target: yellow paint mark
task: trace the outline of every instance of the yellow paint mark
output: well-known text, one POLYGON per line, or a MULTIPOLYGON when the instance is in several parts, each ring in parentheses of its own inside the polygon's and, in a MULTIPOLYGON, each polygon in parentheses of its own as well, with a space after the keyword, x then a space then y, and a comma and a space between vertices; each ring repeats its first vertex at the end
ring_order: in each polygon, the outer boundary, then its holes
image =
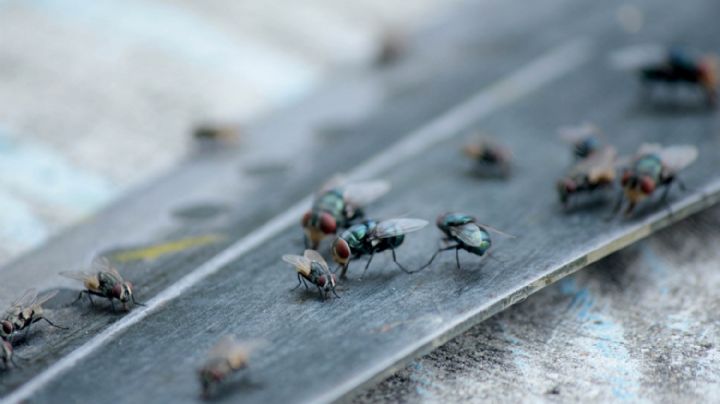
POLYGON ((128 250, 113 254, 113 259, 120 262, 124 262, 140 260, 153 260, 165 255, 180 252, 188 249, 210 244, 223 240, 226 237, 222 235, 211 234, 202 236, 185 238, 141 248, 128 250))

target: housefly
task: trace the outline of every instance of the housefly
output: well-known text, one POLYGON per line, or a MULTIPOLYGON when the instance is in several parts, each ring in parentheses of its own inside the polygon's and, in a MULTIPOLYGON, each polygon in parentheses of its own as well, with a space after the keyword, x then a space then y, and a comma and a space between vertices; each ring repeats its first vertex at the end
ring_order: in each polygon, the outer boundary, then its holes
POLYGON ((301 223, 305 233, 305 246, 315 250, 323 238, 330 235, 334 235, 338 229, 349 227, 352 223, 364 218, 363 206, 375 200, 388 191, 390 187, 389 183, 385 181, 370 181, 337 186, 337 181, 332 181, 317 194, 310 210, 303 215, 301 223))
POLYGON ((119 300, 122 304, 124 310, 128 310, 127 304, 131 302, 136 305, 145 306, 135 300, 132 289, 133 287, 131 283, 124 280, 115 267, 111 265, 107 258, 103 257, 94 260, 92 266, 92 272, 75 271, 67 272, 62 272, 61 275, 73 279, 82 281, 86 289, 81 291, 76 301, 80 299, 85 294, 93 305, 92 295, 109 299, 114 310, 115 310, 114 299, 119 300))
POLYGON ((351 259, 358 258, 365 255, 370 255, 364 270, 367 270, 375 253, 391 250, 394 263, 403 271, 407 273, 413 272, 406 269, 397 261, 395 249, 403 243, 405 234, 419 230, 427 225, 427 221, 421 219, 399 218, 380 221, 368 220, 352 226, 340 234, 334 241, 332 245, 332 259, 342 267, 341 277, 345 276, 351 259))
POLYGON ((561 203, 567 208, 572 197, 581 193, 590 193, 600 189, 612 187, 616 176, 616 150, 610 146, 605 146, 577 163, 570 169, 567 175, 557 182, 556 187, 559 197, 561 203))
POLYGON ((511 154, 508 149, 486 138, 480 137, 474 143, 463 146, 463 153, 475 162, 478 174, 487 175, 494 175, 505 176, 509 174, 511 158, 511 154))
POLYGON ((482 256, 486 254, 492 245, 490 231, 509 237, 515 237, 489 226, 477 223, 476 219, 472 216, 462 213, 446 213, 438 216, 436 222, 437 227, 444 235, 443 242, 447 245, 439 248, 422 268, 429 266, 438 254, 444 251, 455 250, 457 268, 460 270, 459 251, 464 250, 475 255, 482 256))
POLYGON ((250 354, 261 345, 259 342, 247 342, 239 341, 231 336, 225 336, 211 349, 205 362, 198 372, 200 382, 204 396, 208 397, 216 386, 232 374, 247 367, 250 354))
POLYGON ((717 88, 717 61, 714 55, 706 55, 698 57, 694 57, 687 52, 680 49, 671 49, 666 55, 662 61, 646 65, 640 69, 640 76, 643 83, 647 86, 653 83, 674 84, 686 84, 700 88, 705 94, 708 103, 713 104, 717 101, 716 86, 717 88))
POLYGON ((566 142, 572 145, 574 159, 581 160, 587 158, 597 151, 602 149, 603 145, 602 137, 603 137, 601 130, 596 126, 590 123, 585 123, 575 126, 562 127, 558 131, 560 138, 566 142))
POLYGON ((298 283, 298 287, 303 284, 308 288, 306 281, 315 285, 320 293, 323 300, 327 299, 327 295, 331 292, 337 297, 339 297, 335 291, 336 281, 335 275, 329 270, 327 262, 317 251, 309 249, 305 251, 303 256, 295 255, 283 255, 282 260, 294 266, 297 272, 298 283))
POLYGON ((4 315, 3 319, 0 323, 0 335, 4 339, 11 341, 16 333, 25 330, 25 336, 29 332, 30 326, 35 323, 43 320, 55 328, 68 329, 55 324, 45 317, 42 305, 54 297, 57 293, 57 291, 48 292, 38 297, 38 293, 36 289, 29 289, 18 299, 14 302, 4 315))
POLYGON ((636 205, 654 193, 657 188, 665 187, 661 200, 665 201, 671 186, 675 181, 684 190, 684 185, 677 178, 677 173, 696 160, 698 153, 697 147, 690 145, 678 145, 666 147, 656 144, 646 144, 641 146, 637 154, 628 167, 623 170, 621 181, 623 191, 613 212, 618 212, 621 208, 624 200, 628 201, 625 213, 630 214, 636 205))

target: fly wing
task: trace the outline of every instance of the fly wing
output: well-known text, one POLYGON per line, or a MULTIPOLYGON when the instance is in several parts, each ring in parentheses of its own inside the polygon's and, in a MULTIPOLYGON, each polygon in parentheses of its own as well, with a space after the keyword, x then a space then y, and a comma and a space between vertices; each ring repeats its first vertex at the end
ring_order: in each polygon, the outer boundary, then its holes
POLYGON ((661 144, 657 143, 643 143, 638 149, 637 154, 636 152, 636 157, 639 157, 648 154, 658 154, 663 150, 663 146, 661 144))
POLYGON ((591 181, 595 181, 611 172, 614 176, 615 164, 615 160, 617 153, 615 147, 607 146, 602 148, 595 153, 580 162, 573 167, 572 172, 577 173, 587 174, 591 181))
POLYGON ((250 353, 266 344, 261 340, 238 341, 234 336, 228 335, 221 338, 215 346, 211 350, 208 355, 208 360, 219 359, 226 359, 237 366, 246 361, 250 353))
POLYGON ((82 281, 84 282, 89 279, 95 277, 95 274, 83 271, 64 271, 59 273, 62 276, 70 279, 82 281))
POLYGON ((399 218, 395 219, 391 219, 380 222, 374 229, 372 236, 375 238, 387 238, 401 235, 416 231, 421 229, 427 225, 428 221, 422 219, 404 218, 399 218))
POLYGON ((17 299, 12 305, 12 308, 24 308, 32 306, 37 300, 38 293, 36 288, 31 288, 24 292, 22 296, 17 299))
POLYGON ((114 268, 106 256, 99 256, 94 258, 91 264, 92 271, 99 272, 109 272, 114 268))
POLYGON ((307 258, 303 256, 293 255, 283 255, 282 260, 290 264, 295 267, 298 272, 306 276, 310 275, 311 265, 311 261, 307 258))
POLYGON ((58 294, 58 290, 54 290, 54 291, 47 292, 39 296, 35 302, 34 301, 34 305, 39 306, 40 306, 54 297, 58 294))
POLYGON ((696 160, 698 155, 698 151, 697 147, 690 145, 678 145, 676 146, 670 146, 661 150, 659 155, 664 166, 672 172, 676 172, 682 170, 696 160))
POLYGON ((451 235, 452 235, 468 246, 479 247, 483 241, 479 226, 474 223, 470 223, 460 226, 451 227, 450 230, 451 235))
POLYGON ((312 262, 313 261, 317 262, 326 269, 328 269, 328 265, 324 258, 317 251, 309 249, 307 249, 304 253, 304 258, 312 262))
POLYGON ((350 204, 356 206, 364 206, 374 201, 386 193, 390 190, 390 183, 383 180, 376 180, 374 181, 368 181, 349 184, 342 187, 343 198, 350 204))

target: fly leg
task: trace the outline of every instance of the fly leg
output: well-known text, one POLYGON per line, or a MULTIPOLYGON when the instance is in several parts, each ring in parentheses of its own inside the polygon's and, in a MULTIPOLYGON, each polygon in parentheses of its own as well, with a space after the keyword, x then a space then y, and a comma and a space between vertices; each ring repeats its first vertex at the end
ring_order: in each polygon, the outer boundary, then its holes
POLYGON ((456 254, 456 261, 457 269, 461 269, 459 258, 459 254, 460 248, 458 247, 457 246, 455 250, 456 254))
MULTIPOLYGON (((301 286, 302 286, 301 275, 298 273, 297 272, 298 284, 291 290, 294 290, 301 286)), ((307 289, 307 284, 306 287, 307 289)))
POLYGON ((335 287, 332 287, 331 290, 333 294, 336 298, 340 298, 340 297, 336 292, 335 287))
POLYGON ((408 270, 397 261, 395 249, 391 249, 393 260, 398 267, 404 272, 410 274, 414 273, 416 271, 410 271, 408 270))
POLYGON ((417 270, 414 272, 419 272, 419 271, 424 269, 430 265, 434 260, 438 254, 444 251, 446 251, 454 249, 459 249, 459 245, 450 245, 452 246, 448 246, 441 248, 440 248, 435 252, 427 263, 417 270))
POLYGON ((374 252, 373 254, 371 254, 365 267, 362 276, 361 274, 361 278, 364 277, 364 276, 368 269, 371 263, 374 256, 374 252))
POLYGON ((112 309, 113 309, 113 312, 117 312, 114 302, 115 301, 111 298, 110 300, 112 309))
POLYGON ((343 278, 343 280, 346 276, 347 271, 349 267, 349 261, 344 265, 343 264, 342 269, 340 274, 340 278, 343 278))
POLYGON ((318 291, 320 294, 322 302, 323 301, 325 301, 327 296, 326 295, 326 294, 320 286, 317 286, 318 291))
POLYGON ((619 212, 622 206, 623 198, 623 190, 621 189, 615 205, 610 215, 605 218, 605 221, 609 221, 613 219, 619 212))
POLYGON ((131 299, 134 305, 143 306, 141 307, 146 307, 146 304, 136 301, 134 294, 131 294, 131 299))
POLYGON ((66 330, 70 328, 61 326, 55 324, 45 317, 41 317, 40 320, 43 320, 53 327, 66 330))

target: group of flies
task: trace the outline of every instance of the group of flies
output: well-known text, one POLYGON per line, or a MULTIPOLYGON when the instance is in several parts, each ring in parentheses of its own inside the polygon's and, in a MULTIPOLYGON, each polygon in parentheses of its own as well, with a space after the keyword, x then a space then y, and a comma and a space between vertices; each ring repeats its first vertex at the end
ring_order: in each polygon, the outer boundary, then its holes
MULTIPOLYGON (((351 262, 367 256, 363 276, 376 254, 389 251, 395 265, 403 272, 411 274, 428 268, 439 254, 446 251, 455 251, 456 267, 460 269, 460 250, 481 257, 488 255, 492 244, 491 233, 514 237, 480 222, 471 214, 454 212, 444 213, 437 216, 436 225, 442 235, 441 244, 426 264, 416 269, 408 269, 398 261, 396 250, 402 246, 406 235, 426 227, 429 221, 416 218, 371 219, 366 216, 365 208, 390 189, 389 183, 381 180, 349 183, 335 178, 317 193, 310 209, 300 218, 304 234, 305 249, 302 255, 283 255, 281 259, 295 268, 298 283, 296 287, 313 285, 324 301, 331 294, 339 298, 336 289, 339 279, 345 278, 351 262), (325 238, 331 238, 330 255, 336 266, 332 270, 317 248, 325 238)), ((572 146, 573 164, 555 185, 560 204, 567 209, 582 197, 619 187, 620 191, 612 214, 617 214, 625 205, 625 214, 631 214, 638 204, 662 189, 661 201, 665 200, 673 183, 685 188, 676 174, 697 159, 698 149, 690 145, 663 146, 656 144, 643 144, 631 155, 619 156, 615 147, 610 145, 600 129, 590 124, 560 129, 560 137, 572 146)), ((716 103, 715 59, 707 57, 693 58, 673 49, 663 61, 643 67, 639 73, 645 86, 656 84, 688 84, 703 91, 709 103, 716 103)), ((16 364, 12 344, 27 338, 31 325, 42 321, 58 329, 67 329, 44 316, 43 304, 55 296, 57 291, 40 294, 31 288, 15 301, 0 320, 0 360, 6 369, 16 364)), ((75 301, 85 297, 94 305, 93 297, 108 299, 114 311, 117 300, 125 311, 130 304, 143 305, 135 301, 132 286, 105 257, 94 260, 90 272, 62 272, 63 276, 82 282, 84 287, 75 301)), ((240 341, 225 335, 211 350, 198 375, 204 396, 211 394, 218 384, 237 371, 246 367, 251 352, 261 344, 256 341, 240 341)), ((464 154, 474 161, 473 171, 484 176, 508 177, 511 167, 511 154, 507 148, 486 138, 481 138, 463 148, 464 154)))

